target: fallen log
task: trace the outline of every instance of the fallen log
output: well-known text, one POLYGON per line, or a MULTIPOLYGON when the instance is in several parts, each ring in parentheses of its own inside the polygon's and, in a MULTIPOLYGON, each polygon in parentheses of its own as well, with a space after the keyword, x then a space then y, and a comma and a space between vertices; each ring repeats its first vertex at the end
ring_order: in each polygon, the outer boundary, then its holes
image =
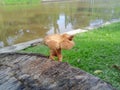
POLYGON ((43 39, 41 38, 33 40, 30 41, 17 44, 10 46, 2 48, 0 48, 0 53, 14 52, 24 49, 31 46, 35 43, 41 43, 43 39))
POLYGON ((3 53, 1 54, 0 55, 0 90, 116 90, 108 83, 107 83, 99 78, 92 75, 84 71, 77 68, 75 68, 71 66, 67 63, 50 60, 46 56, 38 54, 17 53, 3 53))

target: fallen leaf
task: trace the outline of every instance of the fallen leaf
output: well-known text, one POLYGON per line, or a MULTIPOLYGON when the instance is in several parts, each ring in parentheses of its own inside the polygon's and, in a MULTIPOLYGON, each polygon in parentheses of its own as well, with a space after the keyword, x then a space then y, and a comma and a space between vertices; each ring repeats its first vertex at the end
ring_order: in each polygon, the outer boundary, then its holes
POLYGON ((94 74, 99 74, 103 72, 102 70, 96 70, 95 69, 94 74))

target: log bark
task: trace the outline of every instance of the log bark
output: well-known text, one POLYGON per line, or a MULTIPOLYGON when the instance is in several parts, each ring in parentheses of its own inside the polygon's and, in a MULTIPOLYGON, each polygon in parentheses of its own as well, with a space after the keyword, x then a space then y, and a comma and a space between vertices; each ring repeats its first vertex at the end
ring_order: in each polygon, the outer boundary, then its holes
POLYGON ((47 59, 49 58, 47 57, 39 54, 13 53, 4 53, 0 54, 0 90, 116 90, 108 83, 107 83, 99 78, 92 75, 80 69, 72 67, 67 63, 63 62, 59 62, 47 59))

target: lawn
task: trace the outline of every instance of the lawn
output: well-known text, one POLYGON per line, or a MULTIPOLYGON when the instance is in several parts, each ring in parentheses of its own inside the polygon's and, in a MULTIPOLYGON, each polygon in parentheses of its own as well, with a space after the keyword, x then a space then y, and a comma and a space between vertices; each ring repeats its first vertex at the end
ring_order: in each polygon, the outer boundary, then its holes
POLYGON ((0 1, 0 3, 5 4, 23 4, 36 3, 40 2, 42 0, 4 0, 0 1))
MULTIPOLYGON (((63 58, 63 62, 67 62, 73 66, 77 67, 96 76, 97 76, 106 81, 110 83, 119 90, 120 90, 120 23, 116 23, 106 26, 93 30, 89 31, 85 33, 81 33, 76 35, 75 36, 74 40, 76 45, 75 44, 74 48, 68 51, 69 50, 63 50, 62 52, 64 57, 63 58)), ((42 45, 38 45, 40 46, 32 47, 28 48, 23 51, 26 52, 40 53, 45 55, 49 55, 49 50, 46 46, 42 45)))

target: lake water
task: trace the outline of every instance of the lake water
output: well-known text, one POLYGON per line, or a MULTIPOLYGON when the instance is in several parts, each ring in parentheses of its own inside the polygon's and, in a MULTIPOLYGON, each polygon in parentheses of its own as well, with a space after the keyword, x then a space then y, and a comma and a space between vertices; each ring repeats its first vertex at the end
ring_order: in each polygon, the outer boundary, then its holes
POLYGON ((107 21, 115 20, 120 19, 120 0, 82 0, 78 1, 72 1, 66 2, 68 1, 54 2, 42 2, 35 5, 36 4, 23 4, 25 5, 20 4, 14 5, 10 5, 0 4, 0 48, 3 47, 19 43, 35 39, 40 38, 42 38, 46 35, 56 33, 61 33, 69 31, 76 29, 82 28, 83 29, 88 26, 93 27, 101 24, 107 21))

